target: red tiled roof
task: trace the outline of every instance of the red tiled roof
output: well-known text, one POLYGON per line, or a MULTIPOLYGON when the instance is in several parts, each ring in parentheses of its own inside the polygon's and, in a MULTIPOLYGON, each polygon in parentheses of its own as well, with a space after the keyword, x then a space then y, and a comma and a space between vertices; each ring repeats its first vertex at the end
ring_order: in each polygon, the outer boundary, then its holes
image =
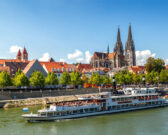
POLYGON ((46 67, 47 71, 50 72, 54 72, 61 73, 65 71, 71 72, 76 69, 75 68, 74 65, 73 67, 71 63, 70 65, 64 62, 40 62, 41 65, 46 67))
POLYGON ((10 75, 10 67, 9 66, 3 67, 0 66, 0 72, 4 71, 5 69, 10 75))
POLYGON ((6 62, 14 62, 19 63, 17 62, 22 63, 29 63, 29 61, 24 61, 16 59, 0 59, 0 64, 2 65, 6 62))
POLYGON ((136 73, 139 72, 144 72, 145 71, 145 67, 143 66, 132 66, 131 68, 132 72, 136 73))
POLYGON ((80 72, 85 72, 83 71, 87 72, 85 71, 89 72, 92 68, 93 67, 89 64, 81 64, 81 63, 77 65, 77 70, 80 72))

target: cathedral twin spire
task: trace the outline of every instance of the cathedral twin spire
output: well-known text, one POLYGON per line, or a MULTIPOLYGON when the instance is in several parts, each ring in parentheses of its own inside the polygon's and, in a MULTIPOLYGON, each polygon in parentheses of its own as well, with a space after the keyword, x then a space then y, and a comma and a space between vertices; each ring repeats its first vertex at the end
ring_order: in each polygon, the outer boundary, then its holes
MULTIPOLYGON (((125 48, 125 61, 125 65, 129 66, 133 66, 137 64, 136 63, 135 48, 134 43, 132 38, 131 25, 129 25, 128 36, 128 37, 125 48)), ((115 52, 119 55, 120 55, 124 56, 123 46, 121 40, 120 33, 120 29, 118 26, 117 39, 115 46, 114 51, 115 52)))

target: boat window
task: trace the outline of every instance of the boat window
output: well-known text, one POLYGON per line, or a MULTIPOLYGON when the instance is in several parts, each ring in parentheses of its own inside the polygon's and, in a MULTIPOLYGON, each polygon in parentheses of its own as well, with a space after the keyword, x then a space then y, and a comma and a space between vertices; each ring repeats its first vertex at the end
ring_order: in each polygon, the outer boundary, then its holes
POLYGON ((117 98, 117 101, 120 101, 120 98, 117 98))
POLYGON ((115 99, 112 99, 112 102, 115 102, 115 99))

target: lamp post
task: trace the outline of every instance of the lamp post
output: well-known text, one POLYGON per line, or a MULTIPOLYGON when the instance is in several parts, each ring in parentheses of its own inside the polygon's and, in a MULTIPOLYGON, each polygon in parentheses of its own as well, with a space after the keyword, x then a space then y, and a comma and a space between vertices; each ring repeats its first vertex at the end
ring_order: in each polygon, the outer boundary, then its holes
POLYGON ((145 87, 146 83, 145 76, 142 77, 143 84, 145 87))
POLYGON ((113 91, 116 91, 116 83, 115 76, 113 76, 113 91))

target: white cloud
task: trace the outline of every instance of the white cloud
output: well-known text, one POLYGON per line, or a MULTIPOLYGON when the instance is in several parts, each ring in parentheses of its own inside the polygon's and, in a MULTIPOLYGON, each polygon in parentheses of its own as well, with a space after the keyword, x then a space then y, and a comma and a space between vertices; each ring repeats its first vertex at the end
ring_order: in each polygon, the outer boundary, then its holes
POLYGON ((78 62, 83 62, 84 60, 84 58, 82 57, 78 58, 75 60, 78 62))
POLYGON ((141 51, 136 51, 136 57, 137 65, 144 65, 145 64, 147 59, 150 57, 154 57, 157 55, 155 53, 151 53, 151 51, 149 50, 145 50, 141 51))
POLYGON ((81 51, 77 49, 76 49, 74 53, 69 53, 67 56, 68 60, 70 60, 74 62, 80 62, 85 63, 89 63, 92 55, 91 54, 89 51, 85 51, 84 53, 81 51))
POLYGON ((65 59, 61 58, 58 60, 61 62, 65 62, 65 59))
POLYGON ((85 54, 85 62, 88 63, 90 62, 92 56, 89 51, 86 51, 85 54))
POLYGON ((39 58, 39 61, 47 61, 51 58, 49 53, 47 51, 46 54, 45 52, 41 58, 39 58))
POLYGON ((76 49, 74 53, 71 53, 67 55, 68 59, 70 60, 77 59, 82 56, 83 56, 83 53, 77 49, 76 49))
POLYGON ((13 46, 10 46, 9 53, 17 53, 19 49, 22 50, 23 48, 19 46, 15 45, 11 45, 13 46))
POLYGON ((166 65, 168 65, 168 59, 166 59, 165 62, 166 65))

